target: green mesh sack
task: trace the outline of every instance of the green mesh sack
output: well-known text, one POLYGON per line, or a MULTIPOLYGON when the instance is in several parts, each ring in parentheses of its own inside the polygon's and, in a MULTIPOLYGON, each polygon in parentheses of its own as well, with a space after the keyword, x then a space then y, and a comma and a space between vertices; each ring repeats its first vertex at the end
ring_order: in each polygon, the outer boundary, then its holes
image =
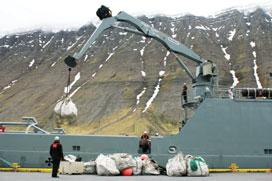
POLYGON ((197 161, 195 160, 191 160, 190 163, 190 167, 192 171, 196 171, 198 168, 197 161))

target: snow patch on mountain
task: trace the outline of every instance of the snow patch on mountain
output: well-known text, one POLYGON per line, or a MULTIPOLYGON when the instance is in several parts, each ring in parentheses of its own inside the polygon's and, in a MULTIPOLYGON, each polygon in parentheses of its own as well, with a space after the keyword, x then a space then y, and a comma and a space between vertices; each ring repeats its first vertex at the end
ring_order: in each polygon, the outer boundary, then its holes
POLYGON ((236 29, 235 29, 231 31, 230 30, 228 40, 231 41, 232 41, 234 36, 236 32, 236 29))
POLYGON ((224 49, 223 45, 221 45, 221 49, 224 54, 225 60, 226 58, 229 62, 230 58, 230 54, 227 53, 226 50, 228 47, 225 47, 224 49))
POLYGON ((35 59, 33 59, 29 64, 28 68, 29 67, 32 67, 35 62, 35 59))
POLYGON ((47 47, 45 46, 48 46, 54 37, 53 35, 48 42, 42 46, 43 49, 47 47))
POLYGON ((68 46, 66 50, 68 51, 69 50, 73 47, 75 47, 73 46, 77 44, 76 43, 83 37, 81 36, 75 39, 77 40, 72 44, 69 46, 68 46))
POLYGON ((2 89, 3 91, 8 89, 15 85, 15 83, 19 80, 14 80, 12 81, 6 86, 2 89))
POLYGON ((85 63, 88 58, 88 55, 86 54, 84 58, 84 61, 85 63))
POLYGON ((201 26, 196 26, 195 29, 206 30, 210 30, 210 28, 206 26, 200 25, 201 26))
POLYGON ((236 74, 234 70, 230 70, 231 76, 232 74, 233 82, 233 83, 231 87, 229 88, 235 88, 239 82, 238 77, 237 79, 236 74))
POLYGON ((151 98, 148 100, 144 109, 142 112, 146 112, 148 108, 149 108, 151 104, 154 100, 158 94, 159 93, 160 85, 162 79, 160 78, 159 78, 156 86, 155 87, 154 92, 151 98))
POLYGON ((68 86, 64 88, 64 93, 68 94, 72 88, 75 83, 80 79, 80 72, 78 72, 74 78, 74 81, 68 85, 68 86))
POLYGON ((253 49, 256 45, 257 44, 253 41, 252 42, 251 40, 250 45, 253 49))

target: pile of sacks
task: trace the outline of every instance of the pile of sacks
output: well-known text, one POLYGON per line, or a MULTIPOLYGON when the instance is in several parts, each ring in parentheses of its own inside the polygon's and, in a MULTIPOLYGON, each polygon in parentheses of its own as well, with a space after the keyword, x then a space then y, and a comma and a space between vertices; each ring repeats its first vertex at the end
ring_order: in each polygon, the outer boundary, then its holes
POLYGON ((181 152, 174 157, 168 160, 167 164, 166 165, 166 171, 168 176, 207 176, 209 175, 209 171, 208 166, 203 158, 199 156, 198 157, 194 157, 190 155, 186 155, 185 158, 181 152))
MULTIPOLYGON (((69 166, 69 169, 60 169, 62 173, 67 174, 72 174, 70 173, 79 174, 95 174, 103 176, 107 176, 122 175, 126 176, 137 175, 160 175, 160 169, 157 163, 153 160, 149 159, 147 155, 143 155, 139 157, 133 157, 129 154, 125 153, 118 153, 114 154, 107 155, 101 154, 97 157, 95 161, 84 162, 77 162, 75 156, 69 155, 64 158, 69 164, 66 163, 66 167, 69 166), (82 173, 79 172, 79 163, 83 165, 82 173), (64 170, 70 170, 66 173, 64 170), (75 163, 78 165, 74 168, 75 163)), ((65 165, 62 162, 61 165, 65 165)))
MULTIPOLYGON (((144 154, 139 157, 133 157, 129 154, 125 153, 116 153, 107 155, 101 154, 97 157, 95 161, 83 162, 77 162, 78 159, 74 156, 71 155, 65 156, 65 159, 69 164, 66 163, 66 167, 70 167, 63 170, 61 173, 76 174, 96 174, 102 176, 108 176, 121 175, 125 176, 138 175, 156 175, 163 174, 163 170, 155 161, 150 159, 147 155, 144 154)), ((205 161, 202 157, 194 157, 190 155, 182 156, 184 155, 180 152, 172 158, 167 161, 166 168, 166 174, 169 176, 208 176, 209 174, 208 166, 205 161)))
POLYGON ((130 155, 126 153, 118 153, 114 154, 106 155, 100 154, 95 161, 96 165, 96 171, 97 175, 102 175, 106 176, 115 175, 120 175, 120 174, 125 176, 136 175, 158 175, 160 174, 160 170, 158 164, 154 161, 150 159, 149 159, 147 155, 143 155, 140 157, 134 157, 134 158, 130 155))

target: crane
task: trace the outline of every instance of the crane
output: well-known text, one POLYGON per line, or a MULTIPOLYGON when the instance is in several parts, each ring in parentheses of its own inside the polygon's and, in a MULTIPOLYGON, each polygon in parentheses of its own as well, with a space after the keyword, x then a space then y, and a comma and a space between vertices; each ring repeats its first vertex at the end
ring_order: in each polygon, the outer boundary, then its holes
POLYGON ((103 5, 95 12, 102 21, 98 28, 97 28, 79 51, 75 52, 73 56, 69 56, 65 58, 65 62, 71 69, 77 65, 77 61, 79 61, 90 47, 94 44, 97 38, 106 30, 110 28, 116 28, 128 32, 155 39, 168 49, 167 50, 175 56, 178 63, 185 71, 191 79, 193 84, 192 86, 194 90, 194 96, 197 97, 199 96, 204 97, 212 94, 214 88, 217 84, 217 75, 216 66, 213 62, 204 59, 193 51, 193 50, 169 36, 165 34, 150 26, 144 22, 134 17, 123 11, 119 12, 116 16, 112 16, 111 10, 103 5), (196 71, 195 75, 191 72, 184 62, 179 56, 187 57, 186 58, 196 63, 196 71), (127 23, 134 27, 135 29, 124 27, 118 25, 119 22, 127 23))

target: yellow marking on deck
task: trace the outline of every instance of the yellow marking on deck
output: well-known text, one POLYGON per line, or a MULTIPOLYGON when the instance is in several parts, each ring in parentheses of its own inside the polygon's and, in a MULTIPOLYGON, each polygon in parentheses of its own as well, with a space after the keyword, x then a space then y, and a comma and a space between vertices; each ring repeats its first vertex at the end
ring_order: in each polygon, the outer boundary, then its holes
POLYGON ((15 172, 39 172, 48 173, 52 172, 52 169, 50 168, 0 168, 0 171, 15 172))
POLYGON ((209 169, 209 172, 212 173, 217 173, 230 172, 234 172, 232 173, 239 172, 245 173, 250 172, 272 172, 272 167, 271 169, 267 168, 268 169, 251 168, 246 168, 242 169, 244 168, 233 169, 229 168, 231 169, 209 169))

